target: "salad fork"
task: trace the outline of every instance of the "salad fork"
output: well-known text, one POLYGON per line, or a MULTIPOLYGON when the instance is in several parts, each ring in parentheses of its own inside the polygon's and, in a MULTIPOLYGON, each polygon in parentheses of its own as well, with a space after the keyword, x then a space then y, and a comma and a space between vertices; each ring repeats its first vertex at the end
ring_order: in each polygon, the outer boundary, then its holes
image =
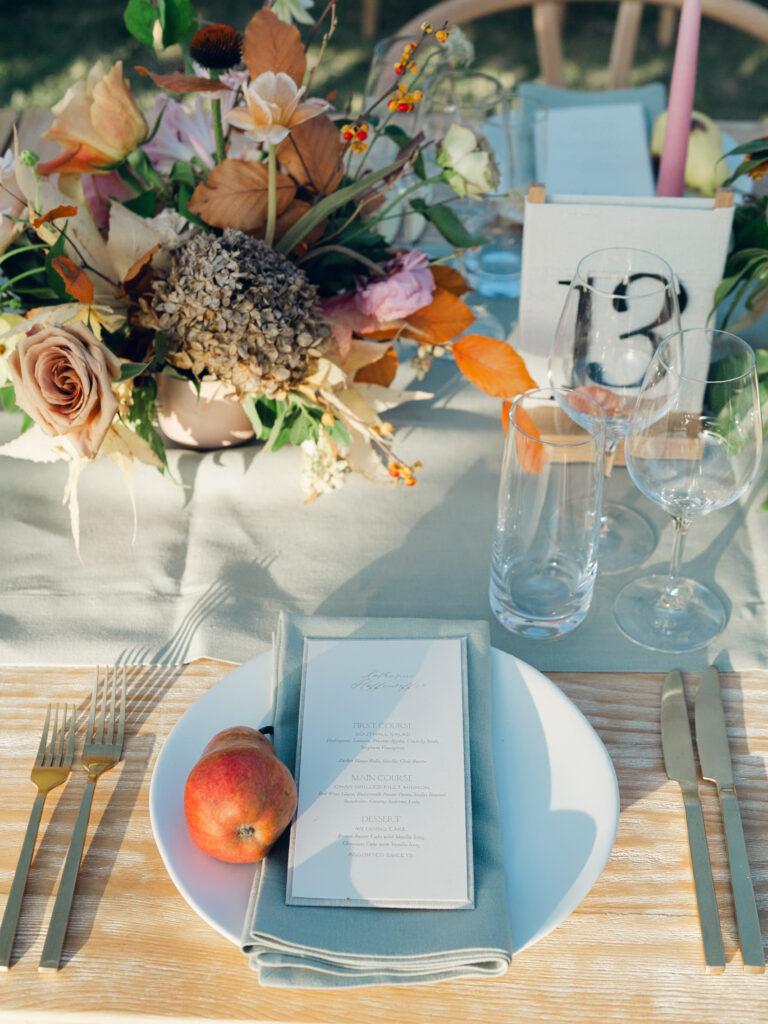
POLYGON ((98 778, 106 771, 114 767, 122 758, 125 721, 126 683, 126 670, 107 666, 100 684, 100 670, 98 666, 92 692, 86 739, 82 755, 82 763, 88 775, 55 902, 39 965, 39 971, 58 970, 76 882, 83 851, 94 790, 98 778))
POLYGON ((26 832, 0 927, 0 970, 5 971, 9 968, 25 887, 39 829, 43 808, 48 792, 64 783, 71 773, 74 753, 76 716, 74 705, 55 703, 48 706, 39 746, 30 777, 38 791, 31 810, 26 832), (54 724, 51 729, 51 716, 54 724))

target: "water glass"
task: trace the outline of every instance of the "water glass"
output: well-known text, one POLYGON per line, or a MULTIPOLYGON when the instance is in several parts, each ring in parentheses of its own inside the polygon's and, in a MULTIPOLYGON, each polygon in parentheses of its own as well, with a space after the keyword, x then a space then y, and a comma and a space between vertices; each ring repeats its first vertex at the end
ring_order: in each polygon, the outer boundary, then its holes
POLYGON ((557 638, 570 632, 584 620, 591 602, 596 573, 604 474, 605 414, 599 403, 581 392, 567 388, 543 388, 524 393, 510 408, 497 508, 497 519, 491 554, 490 603, 495 615, 508 630, 527 638, 557 638))

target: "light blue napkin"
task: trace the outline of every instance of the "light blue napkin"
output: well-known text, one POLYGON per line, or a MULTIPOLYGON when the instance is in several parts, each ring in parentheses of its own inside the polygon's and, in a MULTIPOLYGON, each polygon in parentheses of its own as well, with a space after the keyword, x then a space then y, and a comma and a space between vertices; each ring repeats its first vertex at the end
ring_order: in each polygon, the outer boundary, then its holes
POLYGON ((404 619, 330 618, 281 614, 274 644, 274 743, 278 756, 294 770, 304 638, 384 638, 467 637, 468 686, 475 892, 474 909, 442 910, 290 906, 285 904, 288 839, 286 832, 257 872, 246 915, 241 945, 263 986, 330 988, 385 984, 414 984, 459 978, 497 976, 509 967, 512 949, 490 738, 490 642, 487 622, 404 619))
POLYGON ((536 109, 551 109, 570 106, 582 106, 613 104, 640 104, 644 109, 649 137, 652 126, 657 116, 665 110, 667 101, 665 85, 657 82, 634 88, 594 91, 571 90, 533 82, 524 82, 517 87, 516 94, 523 102, 524 117, 531 118, 536 109))

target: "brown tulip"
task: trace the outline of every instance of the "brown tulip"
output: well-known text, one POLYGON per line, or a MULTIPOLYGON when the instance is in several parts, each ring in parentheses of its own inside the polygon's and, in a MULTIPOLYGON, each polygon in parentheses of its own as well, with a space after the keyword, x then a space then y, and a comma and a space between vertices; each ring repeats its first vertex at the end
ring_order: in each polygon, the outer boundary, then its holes
POLYGON ((61 144, 65 149, 58 157, 37 166, 38 173, 106 173, 116 164, 122 162, 147 136, 147 123, 131 94, 129 84, 122 74, 122 62, 118 61, 105 75, 100 61, 93 66, 85 82, 81 81, 71 86, 61 101, 52 108, 56 118, 44 138, 61 144))

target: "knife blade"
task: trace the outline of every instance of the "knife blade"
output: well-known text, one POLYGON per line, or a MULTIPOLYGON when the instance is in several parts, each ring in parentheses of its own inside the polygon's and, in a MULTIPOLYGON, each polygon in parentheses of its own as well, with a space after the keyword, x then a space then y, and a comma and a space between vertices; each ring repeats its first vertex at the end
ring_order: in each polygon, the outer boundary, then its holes
POLYGON ((693 746, 681 673, 674 669, 666 677, 662 688, 661 711, 661 731, 664 760, 668 777, 680 785, 683 799, 701 932, 707 973, 722 973, 725 968, 725 958, 719 917, 707 844, 693 752, 693 746))
POLYGON ((695 720, 697 748, 703 777, 717 784, 724 824, 733 895, 744 968, 746 973, 761 973, 765 971, 765 960, 759 920, 740 813, 735 789, 727 731, 721 696, 719 672, 711 665, 700 677, 695 702, 695 720))

